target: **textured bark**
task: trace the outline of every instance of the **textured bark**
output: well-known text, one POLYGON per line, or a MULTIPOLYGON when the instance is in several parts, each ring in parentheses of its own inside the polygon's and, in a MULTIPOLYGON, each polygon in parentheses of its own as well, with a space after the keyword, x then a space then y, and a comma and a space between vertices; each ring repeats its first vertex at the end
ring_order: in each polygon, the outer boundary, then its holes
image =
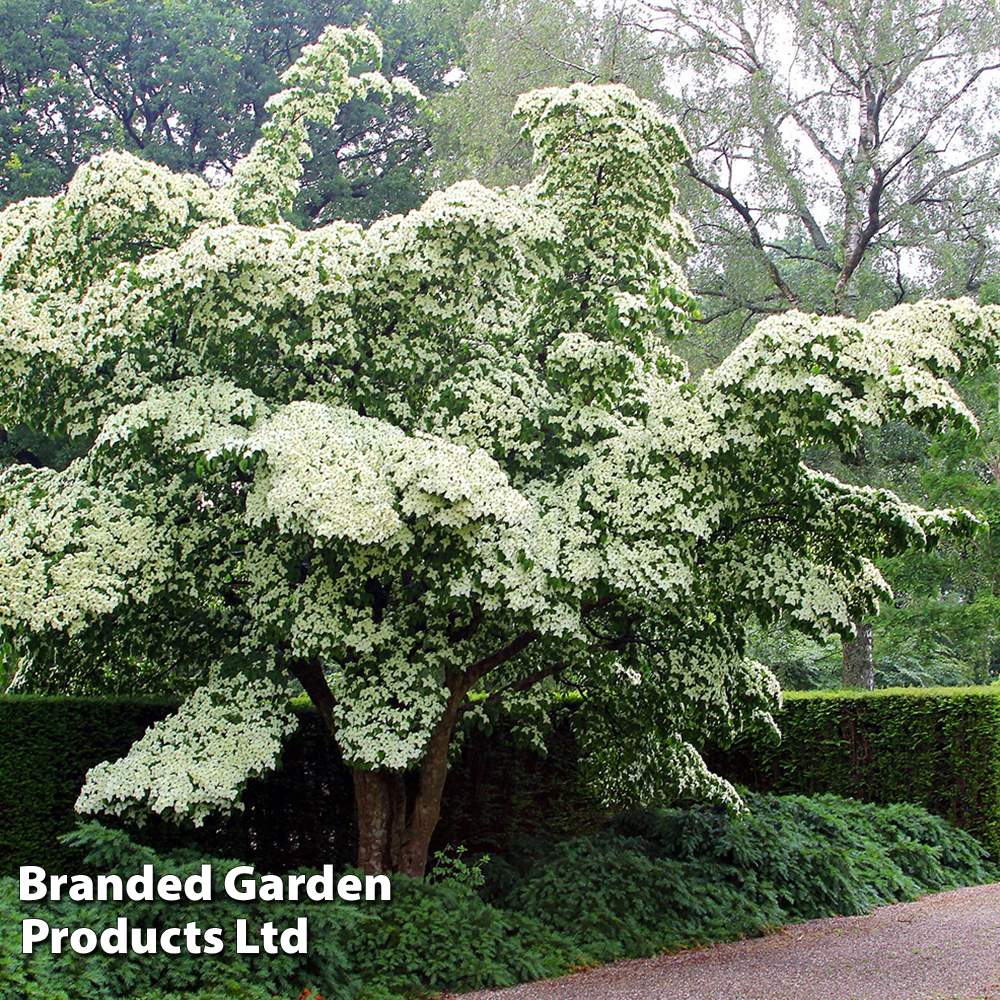
POLYGON ((359 834, 357 865, 369 874, 396 871, 406 824, 406 793, 403 772, 381 769, 365 770, 353 769, 353 775, 359 834))
POLYGON ((363 770, 353 769, 359 833, 358 866, 370 874, 392 872, 422 878, 426 871, 430 841, 440 817, 441 801, 448 770, 448 748, 461 705, 470 683, 468 678, 455 676, 449 682, 450 698, 444 714, 432 733, 414 783, 408 782, 405 772, 386 769, 363 770))
POLYGON ((871 623, 863 622, 855 622, 857 635, 853 641, 843 643, 843 663, 842 680, 844 687, 867 690, 872 690, 874 685, 873 633, 871 623))

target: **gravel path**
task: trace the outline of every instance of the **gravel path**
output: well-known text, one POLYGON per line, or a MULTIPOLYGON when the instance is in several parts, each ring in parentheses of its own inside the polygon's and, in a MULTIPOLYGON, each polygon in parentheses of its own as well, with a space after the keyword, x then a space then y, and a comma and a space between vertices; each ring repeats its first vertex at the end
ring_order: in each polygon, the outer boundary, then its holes
POLYGON ((879 908, 870 916, 815 920, 792 925, 769 937, 719 945, 655 959, 625 961, 580 974, 505 989, 462 994, 462 1000, 1000 1000, 1000 883, 944 892, 911 902, 879 908))

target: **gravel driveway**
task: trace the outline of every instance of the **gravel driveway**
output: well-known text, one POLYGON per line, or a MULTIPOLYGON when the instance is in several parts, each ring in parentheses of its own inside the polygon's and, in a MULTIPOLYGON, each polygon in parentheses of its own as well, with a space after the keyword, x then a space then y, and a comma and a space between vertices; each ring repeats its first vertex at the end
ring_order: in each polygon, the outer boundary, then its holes
POLYGON ((580 974, 504 989, 461 994, 462 1000, 957 1000, 1000 1000, 1000 883, 944 892, 911 902, 879 908, 869 916, 815 920, 792 925, 769 937, 719 945, 655 959, 625 961, 580 974))

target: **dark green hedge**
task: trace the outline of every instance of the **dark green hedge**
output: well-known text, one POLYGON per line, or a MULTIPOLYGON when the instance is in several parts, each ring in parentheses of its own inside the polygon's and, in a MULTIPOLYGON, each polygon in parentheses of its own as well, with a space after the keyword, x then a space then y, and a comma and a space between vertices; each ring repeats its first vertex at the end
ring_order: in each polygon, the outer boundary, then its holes
MULTIPOLYGON (((960 688, 852 693, 789 694, 778 720, 785 737, 780 745, 757 736, 726 751, 708 748, 709 765, 725 776, 756 791, 814 794, 830 792, 875 803, 917 802, 977 836, 1000 858, 1000 690, 960 688)), ((41 864, 52 871, 80 871, 81 860, 56 840, 77 823, 72 806, 87 769, 97 762, 122 756, 150 723, 172 711, 175 703, 125 700, 35 698, 0 698, 0 874, 14 874, 20 864, 41 864)), ((351 862, 356 851, 351 777, 311 709, 300 709, 301 729, 287 744, 280 771, 264 780, 251 782, 244 794, 245 810, 195 831, 152 820, 140 833, 140 840, 163 851, 186 845, 206 853, 246 859, 265 871, 351 862)), ((580 780, 575 741, 565 725, 550 736, 547 756, 525 750, 504 729, 471 738, 448 778, 440 825, 431 850, 462 843, 473 850, 508 852, 524 835, 555 839, 596 828, 604 816, 580 780)))
MULTIPOLYGON (((51 871, 83 871, 82 858, 56 840, 77 825, 73 805, 89 766, 122 756, 151 723, 167 715, 178 703, 128 700, 18 697, 0 699, 0 875, 16 874, 19 864, 39 864, 51 871)), ((279 772, 249 783, 242 797, 245 808, 226 820, 209 820, 201 829, 179 828, 153 816, 137 835, 140 841, 161 851, 187 845, 207 854, 251 860, 259 869, 275 871, 333 863, 343 866, 353 862, 356 846, 352 778, 312 708, 299 708, 300 730, 286 743, 279 772)), ((474 735, 451 770, 445 792, 443 816, 431 850, 462 844, 474 850, 504 851, 521 835, 564 836, 597 828, 604 816, 579 780, 576 745, 566 726, 551 734, 547 756, 526 750, 501 727, 490 736, 474 735)))
POLYGON ((73 803, 88 769, 102 760, 117 757, 139 737, 149 725, 172 710, 176 703, 132 700, 107 703, 92 699, 24 697, 0 698, 0 874, 15 874, 19 864, 48 862, 54 868, 70 870, 77 857, 57 843, 56 837, 75 826, 73 803))
POLYGON ((878 804, 914 801, 978 837, 994 856, 1000 856, 1000 688, 963 688, 891 689, 872 692, 828 692, 788 693, 777 721, 784 735, 780 743, 758 737, 740 742, 726 752, 709 746, 706 755, 713 770, 754 791, 809 794, 832 793, 878 804))

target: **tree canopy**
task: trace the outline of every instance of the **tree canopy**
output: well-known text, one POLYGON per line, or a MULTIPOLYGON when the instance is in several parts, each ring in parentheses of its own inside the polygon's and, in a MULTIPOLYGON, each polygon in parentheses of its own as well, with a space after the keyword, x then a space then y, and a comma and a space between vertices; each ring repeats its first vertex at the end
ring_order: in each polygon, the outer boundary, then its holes
MULTIPOLYGON (((365 17, 385 42, 381 70, 390 76, 403 72, 428 95, 438 88, 457 51, 461 10, 417 1, 333 5, 315 0, 181 0, 163 5, 130 0, 0 0, 0 203, 60 192, 85 160, 107 149, 120 149, 175 170, 223 179, 248 151, 265 118, 264 102, 280 88, 279 76, 329 22, 346 27, 365 17)), ((377 102, 360 97, 341 109, 339 130, 317 130, 316 159, 307 167, 296 209, 302 220, 321 217, 371 219, 418 205, 425 187, 420 168, 430 142, 416 120, 412 101, 377 102)))
POLYGON ((924 295, 973 294, 994 275, 996 167, 1000 151, 996 95, 1000 77, 1000 22, 994 0, 948 0, 935 6, 882 0, 770 0, 750 6, 735 0, 653 0, 654 22, 663 32, 673 109, 693 148, 684 203, 702 246, 695 280, 708 316, 729 316, 740 323, 793 307, 835 314, 861 315, 924 295))
POLYGON ((431 196, 419 210, 368 226, 339 221, 304 232, 286 221, 308 151, 310 120, 334 127, 340 105, 360 95, 414 99, 412 84, 382 77, 380 43, 369 31, 329 29, 285 74, 261 137, 223 189, 124 153, 104 153, 80 168, 63 196, 24 200, 0 213, 1 423, 75 441, 80 454, 61 467, 12 466, 0 474, 0 621, 21 645, 21 678, 48 669, 65 643, 99 658, 121 652, 202 664, 210 676, 174 717, 150 731, 125 760, 93 769, 77 808, 200 820, 208 810, 230 808, 245 778, 272 765, 290 723, 287 696, 302 685, 355 773, 362 867, 422 874, 457 724, 498 704, 534 699, 560 681, 584 692, 585 742, 610 804, 674 793, 736 795, 703 765, 694 743, 770 722, 779 689, 768 669, 743 657, 748 621, 781 613, 808 633, 850 632, 852 617, 871 612, 886 587, 871 560, 972 528, 961 511, 924 511, 883 490, 845 485, 801 462, 811 444, 850 451, 865 429, 900 415, 927 429, 975 422, 942 375, 995 357, 1000 311, 964 300, 901 306, 862 321, 789 313, 764 322, 717 367, 694 379, 669 345, 689 330, 694 305, 674 255, 689 246, 689 229, 674 211, 673 167, 689 154, 677 127, 622 85, 550 88, 523 95, 516 107, 540 163, 536 181, 499 192, 466 180, 431 196))

